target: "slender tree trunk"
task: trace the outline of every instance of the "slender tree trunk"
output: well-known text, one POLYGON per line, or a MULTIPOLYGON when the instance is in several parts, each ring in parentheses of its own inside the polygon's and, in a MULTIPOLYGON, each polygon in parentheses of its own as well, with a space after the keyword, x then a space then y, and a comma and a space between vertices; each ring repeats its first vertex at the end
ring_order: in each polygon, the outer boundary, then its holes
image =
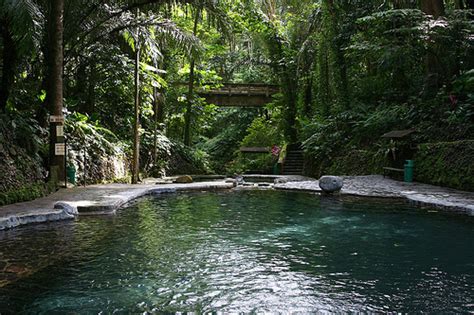
POLYGON ((330 88, 329 70, 328 53, 325 45, 321 45, 321 46, 318 52, 319 58, 319 89, 318 94, 319 104, 321 109, 321 113, 323 117, 328 117, 330 113, 331 109, 330 107, 331 101, 330 91, 331 87, 330 88))
POLYGON ((347 67, 345 57, 343 51, 344 43, 342 43, 340 37, 337 36, 340 31, 339 28, 339 16, 333 0, 325 0, 324 7, 327 11, 327 27, 329 32, 327 40, 330 41, 331 57, 331 65, 334 82, 336 89, 335 93, 338 98, 339 103, 345 108, 349 107, 348 94, 348 90, 347 67))
MULTIPOLYGON (((192 111, 192 107, 194 100, 194 81, 195 65, 195 61, 193 57, 191 57, 190 66, 190 70, 188 88, 188 99, 185 116, 184 142, 185 145, 189 146, 191 143, 191 129, 192 111)), ((197 33, 197 29, 200 17, 200 13, 201 9, 199 7, 196 12, 193 29, 193 34, 196 35, 197 33)))
POLYGON ((441 16, 444 15, 445 10, 444 1, 442 0, 421 0, 420 2, 421 10, 425 13, 431 15, 436 19, 441 16))
MULTIPOLYGON (((429 49, 425 57, 426 77, 424 87, 424 97, 429 98, 433 97, 436 93, 441 84, 442 80, 441 76, 442 72, 440 69, 440 64, 437 56, 440 52, 439 44, 435 43, 429 49)), ((444 4, 444 0, 421 0, 420 3, 421 10, 426 14, 431 15, 436 19, 443 15, 445 10, 444 4)))
POLYGON ((10 30, 8 21, 0 20, 0 30, 3 41, 3 50, 2 75, 0 83, 0 111, 5 111, 10 92, 11 87, 14 81, 14 77, 15 73, 14 68, 16 61, 16 54, 15 43, 12 35, 10 30))
POLYGON ((49 64, 47 76, 49 81, 47 95, 49 108, 51 115, 58 117, 59 121, 50 123, 50 168, 52 181, 61 182, 65 179, 65 153, 60 150, 56 150, 56 146, 64 143, 64 136, 58 133, 63 127, 61 120, 64 118, 63 113, 63 35, 64 27, 63 23, 64 9, 64 0, 51 0, 51 9, 49 23, 50 23, 49 34, 50 45, 49 64))
POLYGON ((283 85, 285 98, 286 108, 284 112, 285 124, 286 129, 285 133, 290 143, 297 143, 296 117, 297 87, 296 71, 291 71, 294 69, 286 69, 288 70, 282 74, 284 74, 283 85))
POLYGON ((414 1, 412 0, 393 0, 392 2, 394 10, 395 9, 401 9, 414 8, 414 1))
POLYGON ((135 104, 134 127, 133 150, 132 173, 132 184, 137 184, 139 180, 139 164, 140 142, 140 137, 139 133, 140 125, 140 77, 139 72, 140 54, 140 50, 139 41, 137 36, 136 44, 135 59, 135 69, 134 73, 135 85, 135 104))
POLYGON ((95 92, 96 82, 96 66, 94 62, 91 62, 89 71, 89 75, 87 97, 87 112, 90 114, 94 114, 96 110, 95 108, 96 96, 95 92))
POLYGON ((157 87, 153 87, 153 102, 154 122, 154 132, 153 153, 153 165, 156 166, 157 158, 157 144, 158 124, 158 113, 159 107, 158 94, 158 89, 157 87))
POLYGON ((78 60, 79 64, 77 71, 75 75, 75 81, 76 83, 74 93, 77 98, 78 98, 78 108, 77 110, 82 113, 86 114, 88 109, 87 102, 85 95, 85 91, 87 87, 87 82, 88 80, 86 71, 87 69, 86 64, 82 58, 78 60))
POLYGON ((305 78, 304 99, 304 113, 306 117, 311 117, 312 115, 312 110, 313 90, 313 75, 311 71, 310 74, 305 78))
POLYGON ((471 10, 474 10, 474 1, 470 0, 466 0, 467 7, 471 10))
MULTIPOLYGON (((463 0, 455 0, 455 9, 465 9, 464 3, 463 0)), ((472 0, 471 2, 473 2, 472 0)))

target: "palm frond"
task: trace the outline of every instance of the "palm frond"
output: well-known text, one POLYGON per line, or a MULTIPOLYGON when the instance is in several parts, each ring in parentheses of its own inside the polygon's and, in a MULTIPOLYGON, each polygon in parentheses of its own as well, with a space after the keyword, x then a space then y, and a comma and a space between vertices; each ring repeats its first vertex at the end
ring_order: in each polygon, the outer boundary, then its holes
POLYGON ((38 48, 40 44, 42 31, 44 28, 44 16, 39 6, 33 0, 0 0, 0 17, 4 22, 8 23, 19 54, 23 54, 38 48))

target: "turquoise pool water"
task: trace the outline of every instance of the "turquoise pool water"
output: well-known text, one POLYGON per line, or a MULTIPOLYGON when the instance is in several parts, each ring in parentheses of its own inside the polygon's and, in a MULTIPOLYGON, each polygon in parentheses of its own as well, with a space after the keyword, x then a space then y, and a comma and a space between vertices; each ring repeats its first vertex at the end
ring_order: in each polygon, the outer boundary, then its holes
POLYGON ((36 225, 0 233, 0 282, 13 281, 0 289, 0 313, 62 314, 89 313, 94 314, 192 311, 251 312, 265 311, 292 312, 345 312, 349 311, 388 312, 474 313, 474 222, 471 218, 440 215, 413 208, 401 202, 354 199, 321 198, 316 195, 268 191, 230 192, 182 194, 143 198, 111 217, 81 217, 79 221, 36 225))

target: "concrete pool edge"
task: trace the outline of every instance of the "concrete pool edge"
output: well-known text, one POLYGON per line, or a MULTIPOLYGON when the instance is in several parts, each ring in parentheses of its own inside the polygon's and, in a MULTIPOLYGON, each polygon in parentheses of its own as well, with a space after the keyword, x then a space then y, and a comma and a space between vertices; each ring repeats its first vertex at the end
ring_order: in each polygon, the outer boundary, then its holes
MULTIPOLYGON (((344 181, 344 185, 339 195, 344 196, 370 197, 385 198, 395 198, 405 200, 413 205, 430 207, 450 213, 472 216, 474 216, 474 192, 461 191, 449 188, 442 187, 419 183, 407 183, 390 179, 379 175, 369 175, 367 176, 343 176, 344 181)), ((303 181, 301 182, 291 182, 273 185, 275 189, 280 190, 321 193, 318 181, 303 181)))
POLYGON ((70 189, 62 189, 57 192, 45 197, 32 201, 0 207, 0 231, 10 229, 29 224, 40 223, 64 220, 71 220, 80 215, 110 215, 125 204, 142 196, 182 191, 208 191, 226 189, 233 189, 234 183, 223 182, 205 182, 186 184, 171 184, 159 186, 155 185, 132 185, 124 184, 94 185, 86 187, 78 187, 70 189))
MULTIPOLYGON (((79 215, 110 215, 127 203, 143 196, 184 191, 208 191, 234 188, 236 183, 223 181, 212 181, 210 182, 199 182, 187 184, 143 185, 116 184, 102 185, 94 185, 86 187, 78 187, 70 189, 63 189, 49 196, 32 201, 0 207, 0 231, 17 227, 28 224, 73 219, 79 215)), ((344 177, 344 186, 340 193, 341 196, 375 197, 404 199, 415 205, 432 207, 452 213, 474 216, 474 192, 464 192, 446 188, 416 183, 403 183, 375 175, 371 176, 344 177)), ((315 193, 321 193, 318 182, 314 180, 306 180, 292 181, 292 177, 287 178, 291 181, 274 184, 264 189, 269 189, 315 193)), ((255 189, 259 186, 250 186, 245 189, 255 189)))

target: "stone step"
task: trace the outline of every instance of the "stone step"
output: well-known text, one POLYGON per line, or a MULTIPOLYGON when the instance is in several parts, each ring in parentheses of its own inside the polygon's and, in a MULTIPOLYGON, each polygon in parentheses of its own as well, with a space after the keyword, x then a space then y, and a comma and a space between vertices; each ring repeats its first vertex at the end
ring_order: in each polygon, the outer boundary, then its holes
POLYGON ((301 160, 297 159, 290 159, 288 160, 289 159, 285 160, 285 164, 290 163, 298 163, 303 164, 304 162, 304 161, 302 158, 301 160))
POLYGON ((303 165, 284 165, 283 167, 286 169, 293 168, 303 168, 303 165))
POLYGON ((303 170, 303 168, 286 168, 282 171, 287 172, 293 171, 298 172, 302 172, 303 170))

